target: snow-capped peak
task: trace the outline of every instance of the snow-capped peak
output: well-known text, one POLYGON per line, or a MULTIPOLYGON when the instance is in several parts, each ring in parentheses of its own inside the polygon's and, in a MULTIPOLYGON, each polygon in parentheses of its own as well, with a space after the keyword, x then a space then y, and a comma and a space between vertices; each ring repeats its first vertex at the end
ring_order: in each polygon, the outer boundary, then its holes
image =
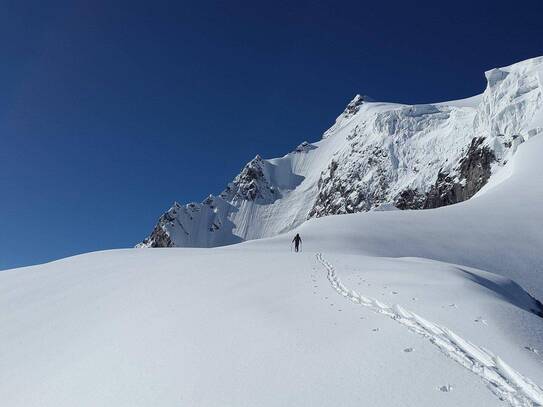
POLYGON ((360 106, 365 102, 372 102, 373 100, 369 97, 367 95, 363 95, 357 94, 349 103, 345 109, 342 114, 344 118, 348 118, 353 116, 354 115, 360 110, 360 106))
POLYGON ((151 236, 143 242, 142 246, 215 246, 275 235, 293 229, 311 217, 358 212, 393 206, 400 209, 423 209, 453 204, 471 198, 511 159, 520 144, 543 131, 543 56, 486 72, 487 86, 483 94, 463 100, 417 105, 408 105, 374 102, 368 97, 357 94, 319 141, 312 143, 305 142, 282 158, 264 159, 258 155, 248 163, 219 196, 211 196, 199 204, 176 206, 161 217, 151 236))

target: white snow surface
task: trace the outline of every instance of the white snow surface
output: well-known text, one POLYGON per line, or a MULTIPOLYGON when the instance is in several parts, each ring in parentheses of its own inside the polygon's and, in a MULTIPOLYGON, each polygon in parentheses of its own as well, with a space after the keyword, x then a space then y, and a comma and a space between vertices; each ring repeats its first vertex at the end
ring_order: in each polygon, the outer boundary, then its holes
MULTIPOLYGON (((528 111, 540 99, 536 98, 517 110, 528 116, 513 132, 525 134, 527 139, 475 197, 463 203, 431 210, 396 211, 384 204, 377 211, 312 219, 286 234, 218 248, 125 249, 91 253, 41 265, 0 272, 0 405, 17 406, 302 406, 543 406, 543 321, 538 299, 542 299, 543 195, 543 135, 532 131, 543 123, 528 111), (296 231, 303 237, 301 254, 290 251, 291 239, 296 231)), ((301 152, 263 164, 270 179, 302 175, 306 178, 287 195, 285 188, 261 197, 268 201, 277 192, 287 199, 314 173, 301 170, 332 144, 337 134, 330 134, 315 148, 305 146, 301 152)), ((519 74, 540 65, 537 60, 520 65, 519 74)), ((509 117, 499 106, 497 98, 492 111, 499 118, 509 117)), ((510 117, 504 125, 490 125, 497 133, 512 125, 510 117)), ((361 109, 380 109, 380 104, 363 102, 361 109)), ((503 74, 488 74, 492 85, 503 74)), ((503 68, 509 78, 517 68, 503 68)), ((489 124, 477 119, 481 129, 489 124)))
POLYGON ((0 399, 5 406, 224 406, 331 405, 354 406, 534 406, 543 405, 543 319, 535 314, 542 311, 534 297, 542 296, 541 271, 543 175, 539 158, 543 152, 543 135, 522 144, 511 162, 511 176, 481 195, 462 204, 426 211, 378 211, 313 219, 296 230, 303 236, 302 253, 289 252, 291 234, 214 249, 169 248, 116 250, 86 254, 38 266, 0 272, 0 399))
POLYGON ((305 222, 312 214, 318 195, 332 184, 323 182, 330 178, 330 166, 334 164, 338 167, 332 173, 337 185, 348 185, 355 195, 361 192, 376 199, 364 201, 353 207, 348 197, 336 192, 334 203, 344 208, 346 213, 364 211, 391 206, 402 191, 409 189, 425 194, 435 182, 439 171, 452 172, 474 137, 485 137, 484 145, 490 147, 497 159, 492 172, 497 176, 514 154, 521 143, 543 132, 543 56, 486 72, 487 86, 483 94, 461 100, 421 105, 409 105, 379 102, 357 95, 319 142, 302 144, 284 157, 265 160, 258 156, 248 164, 222 194, 209 197, 201 203, 185 205, 176 204, 167 212, 170 220, 160 226, 168 235, 174 247, 215 247, 255 239, 274 236, 291 230, 305 222), (261 173, 256 177, 247 177, 252 168, 261 173), (247 191, 258 191, 253 198, 247 191))

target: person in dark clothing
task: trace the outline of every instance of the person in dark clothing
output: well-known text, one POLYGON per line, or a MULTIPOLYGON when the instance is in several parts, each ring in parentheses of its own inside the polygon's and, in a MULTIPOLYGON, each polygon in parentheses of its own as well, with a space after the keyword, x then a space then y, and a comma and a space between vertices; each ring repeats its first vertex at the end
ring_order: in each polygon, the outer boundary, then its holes
POLYGON ((295 252, 298 252, 299 250, 299 246, 302 241, 302 240, 299 234, 296 234, 296 235, 293 240, 295 248, 295 252))

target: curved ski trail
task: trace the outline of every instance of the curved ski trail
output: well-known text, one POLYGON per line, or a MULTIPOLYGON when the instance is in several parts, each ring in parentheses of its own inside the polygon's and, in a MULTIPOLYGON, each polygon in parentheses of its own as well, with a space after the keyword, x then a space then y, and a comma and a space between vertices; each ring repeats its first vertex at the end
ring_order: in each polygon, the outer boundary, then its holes
POLYGON ((327 271, 327 278, 334 289, 352 302, 368 308, 375 312, 385 315, 403 325, 413 332, 426 338, 444 354, 481 378, 492 392, 502 400, 515 407, 528 407, 543 406, 543 390, 528 378, 523 376, 508 365, 498 356, 488 350, 473 344, 443 326, 429 321, 397 304, 390 306, 378 300, 364 296, 345 287, 337 275, 334 267, 323 258, 322 254, 316 253, 317 259, 327 271))

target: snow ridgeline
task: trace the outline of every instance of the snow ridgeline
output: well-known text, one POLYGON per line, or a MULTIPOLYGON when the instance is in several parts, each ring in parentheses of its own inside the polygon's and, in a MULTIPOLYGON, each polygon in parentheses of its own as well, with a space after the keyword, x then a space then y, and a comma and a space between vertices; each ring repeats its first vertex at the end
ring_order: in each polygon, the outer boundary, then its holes
POLYGON ((316 258, 326 271, 328 280, 335 291, 352 302, 368 308, 375 312, 393 319, 413 332, 426 338, 444 354, 481 378, 487 386, 500 400, 505 401, 514 407, 530 407, 543 405, 543 390, 531 380, 516 371, 495 354, 464 339, 449 329, 429 321, 397 304, 391 307, 378 300, 364 296, 355 291, 348 288, 341 282, 333 266, 325 260, 321 253, 317 253, 316 258))
POLYGON ((285 157, 266 160, 258 156, 247 164, 219 196, 211 195, 202 202, 183 205, 176 203, 160 218, 153 231, 138 247, 213 247, 276 235, 293 229, 310 218, 336 214, 353 213, 378 209, 425 209, 453 204, 472 198, 509 161, 521 143, 543 132, 543 56, 486 72, 487 86, 483 94, 463 100, 421 105, 409 105, 375 102, 367 97, 358 95, 351 101, 332 127, 324 133, 322 140, 315 143, 303 143, 285 157))

